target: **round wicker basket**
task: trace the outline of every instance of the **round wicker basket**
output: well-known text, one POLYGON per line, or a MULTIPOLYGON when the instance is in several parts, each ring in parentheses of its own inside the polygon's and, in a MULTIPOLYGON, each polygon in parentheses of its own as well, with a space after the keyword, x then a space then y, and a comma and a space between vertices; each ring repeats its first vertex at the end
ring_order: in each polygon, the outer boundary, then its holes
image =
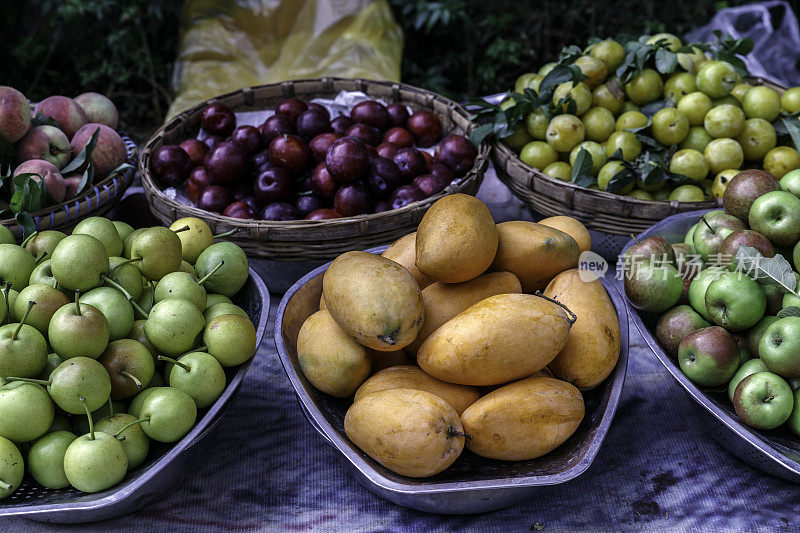
MULTIPOLYGON (((720 200, 701 202, 664 202, 644 200, 586 188, 546 176, 539 170, 527 165, 504 143, 494 141, 492 148, 492 157, 498 176, 513 193, 538 213, 545 216, 567 215, 578 219, 591 230, 616 235, 623 235, 627 238, 632 234, 637 234, 664 219, 677 213, 713 208, 721 204, 720 200)), ((747 81, 756 85, 766 85, 781 93, 787 89, 762 78, 751 78, 747 81)))
POLYGON ((470 123, 468 112, 456 103, 432 92, 399 83, 358 79, 322 78, 295 81, 245 88, 215 98, 186 110, 165 124, 145 145, 139 162, 143 186, 152 211, 163 223, 168 224, 181 217, 192 216, 204 219, 215 233, 235 231, 228 239, 242 247, 249 256, 282 261, 299 261, 328 260, 346 251, 364 249, 388 243, 414 230, 430 205, 445 195, 458 192, 476 194, 488 164, 488 144, 481 145, 473 167, 461 178, 453 182, 441 193, 402 208, 385 212, 323 221, 273 221, 237 219, 201 210, 170 198, 162 192, 150 174, 150 157, 163 144, 175 144, 198 133, 201 110, 210 102, 224 103, 235 111, 271 109, 288 97, 308 98, 332 98, 341 91, 361 91, 373 98, 406 104, 413 109, 426 108, 435 112, 442 122, 445 132, 466 134, 475 126, 470 123))
MULTIPOLYGON (((69 230, 85 217, 102 215, 115 206, 133 180, 136 171, 138 155, 138 148, 132 139, 124 134, 120 134, 126 147, 127 155, 126 162, 132 167, 111 174, 103 180, 96 183, 81 194, 65 202, 31 213, 37 231, 48 230, 69 230)), ((22 239, 23 228, 13 219, 0 220, 0 224, 6 226, 18 239, 22 239)))

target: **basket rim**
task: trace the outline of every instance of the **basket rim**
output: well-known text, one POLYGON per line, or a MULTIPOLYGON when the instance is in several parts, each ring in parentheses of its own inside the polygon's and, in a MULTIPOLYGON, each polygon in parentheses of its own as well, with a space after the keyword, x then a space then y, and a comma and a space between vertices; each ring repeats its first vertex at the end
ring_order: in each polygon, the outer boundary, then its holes
MULTIPOLYGON (((318 221, 308 220, 274 221, 239 219, 212 212, 202 210, 192 205, 186 205, 166 196, 150 174, 149 167, 151 152, 158 144, 164 135, 178 124, 191 122, 190 118, 210 103, 217 103, 237 96, 242 93, 264 88, 283 87, 292 87, 291 94, 299 94, 294 89, 297 85, 314 84, 330 85, 337 83, 353 84, 352 90, 359 90, 366 93, 369 86, 387 87, 398 92, 402 89, 411 92, 416 92, 432 100, 438 100, 466 122, 465 136, 477 126, 470 119, 470 113, 457 102, 431 91, 399 82, 361 78, 323 77, 293 80, 247 87, 212 97, 189 108, 176 115, 157 130, 144 146, 138 165, 143 187, 147 193, 151 194, 170 208, 180 211, 186 216, 206 217, 237 231, 255 229, 267 231, 271 228, 280 229, 303 229, 321 227, 359 226, 371 222, 397 216, 401 217, 433 203, 437 200, 450 194, 461 192, 464 187, 477 178, 481 178, 489 162, 491 148, 488 142, 483 142, 476 148, 477 154, 472 167, 461 177, 453 181, 442 191, 430 197, 393 210, 318 221)), ((152 199, 148 199, 152 209, 152 199)))

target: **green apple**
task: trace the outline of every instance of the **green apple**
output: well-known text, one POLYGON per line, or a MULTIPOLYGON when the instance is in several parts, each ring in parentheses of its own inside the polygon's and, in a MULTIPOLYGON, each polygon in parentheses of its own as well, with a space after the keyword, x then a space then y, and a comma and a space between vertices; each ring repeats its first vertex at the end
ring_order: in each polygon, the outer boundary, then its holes
POLYGON ((700 223, 699 222, 691 226, 687 232, 684 238, 684 243, 694 246, 693 242, 694 234, 697 228, 700 223))
POLYGON ((800 169, 795 169, 785 174, 780 180, 780 185, 782 190, 790 193, 800 198, 800 169))
POLYGON ((774 176, 761 170, 751 169, 737 173, 730 181, 724 192, 723 201, 725 212, 747 222, 752 204, 759 197, 768 192, 780 190, 780 183, 774 176))
POLYGON ((734 375, 739 367, 740 359, 739 347, 732 335, 723 328, 716 326, 710 326, 687 334, 679 343, 678 352, 678 359, 679 365, 684 374, 695 383, 704 387, 717 387, 726 384, 734 375))
POLYGON ((736 139, 742 147, 745 159, 750 160, 762 160, 769 151, 775 147, 777 140, 775 129, 769 122, 761 118, 752 118, 745 121, 743 129, 736 139))
POLYGON ((793 87, 784 92, 780 97, 781 105, 781 110, 786 113, 792 115, 800 111, 800 87, 793 87))
POLYGON ((705 179, 708 174, 708 165, 703 154, 698 151, 690 149, 681 149, 674 153, 670 160, 669 167, 670 172, 684 175, 690 178, 696 182, 700 182, 705 179))
POLYGON ((787 422, 787 427, 796 435, 800 436, 800 387, 794 389, 793 394, 793 398, 794 404, 792 412, 787 422))
POLYGON ((705 200, 705 195, 703 189, 694 185, 682 185, 672 190, 668 197, 668 201, 689 202, 701 202, 705 200))
POLYGON ((730 381, 728 387, 728 396, 730 401, 733 402, 735 390, 739 383, 748 376, 760 372, 764 372, 769 371, 762 360, 758 358, 754 358, 743 363, 730 381))
POLYGON ((747 332, 747 345, 752 354, 756 357, 760 357, 759 349, 760 341, 768 327, 776 321, 779 320, 777 316, 771 315, 765 315, 762 319, 747 332))
POLYGON ((696 91, 686 95, 677 102, 677 108, 687 119, 691 126, 702 126, 706 115, 712 109, 712 102, 708 95, 698 91, 696 91))
POLYGON ((702 126, 694 126, 690 128, 686 137, 679 145, 679 149, 694 149, 702 154, 707 146, 713 139, 702 126))
POLYGON ((649 121, 648 117, 639 111, 626 111, 617 118, 615 126, 616 131, 620 131, 637 128, 646 127, 649 121))
POLYGON ((547 143, 555 150, 559 152, 568 152, 584 140, 585 132, 583 124, 577 116, 570 114, 563 114, 555 117, 551 120, 547 128, 546 133, 547 143))
POLYGON ((710 326, 711 324, 692 308, 687 305, 678 305, 665 313, 659 320, 656 326, 656 337, 667 353, 673 357, 677 357, 679 343, 685 336, 694 331, 705 328, 710 326))
POLYGON ((746 92, 742 99, 742 106, 747 118, 760 118, 770 122, 776 120, 781 108, 781 100, 778 94, 773 90, 766 86, 756 86, 746 92))
POLYGON ((711 141, 706 147, 704 154, 709 166, 710 171, 716 174, 724 170, 733 169, 739 169, 744 161, 744 155, 742 147, 736 140, 728 138, 719 138, 711 141))
POLYGON ((766 297, 759 284, 748 276, 741 272, 727 272, 718 279, 711 282, 708 286, 705 296, 705 303, 707 311, 713 322, 732 331, 739 331, 747 329, 753 326, 763 317, 766 310, 766 297))
POLYGON ((676 252, 671 243, 662 237, 658 236, 653 236, 637 242, 626 250, 624 256, 624 260, 627 266, 633 266, 634 264, 659 262, 663 264, 675 264, 676 258, 676 252))
POLYGON ((706 307, 705 300, 705 296, 707 289, 711 282, 721 278, 727 270, 723 267, 717 266, 712 266, 700 272, 692 281, 689 290, 689 301, 691 306, 706 320, 710 322, 712 320, 706 307))
POLYGON ((625 85, 625 91, 631 101, 637 105, 643 105, 656 100, 662 96, 663 84, 661 77, 655 70, 649 68, 645 68, 625 85))
POLYGON ((794 396, 792 390, 783 378, 771 372, 757 372, 746 377, 740 381, 734 392, 734 409, 741 420, 746 424, 754 428, 763 430, 777 428, 788 420, 794 407, 794 396))
POLYGON ((605 142, 615 130, 615 121, 612 112, 603 107, 593 107, 580 118, 584 126, 585 138, 588 140, 598 142, 605 142))
POLYGON ((800 154, 795 149, 788 146, 777 146, 769 151, 764 157, 763 164, 763 169, 779 180, 789 172, 796 169, 800 169, 800 154))
POLYGON ((744 128, 746 118, 744 112, 736 106, 726 104, 714 107, 706 113, 703 123, 704 127, 711 137, 716 138, 734 138, 738 136, 744 128))
POLYGON ((787 191, 773 191, 765 194, 756 199, 752 205, 749 214, 749 223, 751 228, 765 236, 775 245, 779 247, 785 247, 794 246, 800 238, 800 199, 787 191))
POLYGON ((696 84, 698 89, 712 98, 720 98, 729 94, 737 83, 737 76, 734 67, 728 62, 717 60, 712 60, 704 63, 697 73, 696 84))
POLYGON ((652 119, 651 131, 656 141, 663 145, 670 146, 682 142, 688 134, 690 125, 687 118, 677 109, 673 107, 668 107, 660 110, 655 113, 652 119))
POLYGON ((567 182, 571 181, 572 168, 569 164, 561 161, 557 161, 544 168, 542 172, 547 176, 567 182))
POLYGON ((616 131, 611 134, 606 143, 606 155, 610 158, 619 150, 621 150, 622 158, 627 161, 631 161, 640 155, 642 148, 642 143, 636 137, 634 133, 627 131, 616 131))
POLYGON ((768 326, 759 340, 758 351, 760 357, 770 371, 786 378, 793 378, 800 377, 800 317, 789 316, 774 321, 768 326))
POLYGON ((651 263, 642 263, 634 266, 626 272, 624 283, 625 292, 631 305, 637 310, 648 313, 661 313, 675 306, 681 296, 682 290, 682 279, 675 266, 671 264, 651 263))
POLYGON ((522 161, 533 168, 542 169, 555 162, 558 161, 558 154, 552 147, 545 142, 539 141, 532 141, 524 146, 520 152, 519 156, 522 161))

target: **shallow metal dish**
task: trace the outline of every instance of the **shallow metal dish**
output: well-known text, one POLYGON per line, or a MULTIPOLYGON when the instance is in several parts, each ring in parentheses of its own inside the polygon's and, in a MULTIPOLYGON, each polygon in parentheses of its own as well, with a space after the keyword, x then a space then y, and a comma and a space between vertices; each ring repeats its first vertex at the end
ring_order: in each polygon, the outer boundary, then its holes
MULTIPOLYGON (((597 389, 584 393, 586 416, 574 434, 556 450, 540 458, 528 461, 508 462, 486 459, 465 450, 456 462, 444 472, 429 478, 417 479, 400 476, 383 467, 351 443, 344 433, 343 418, 352 400, 334 398, 318 391, 303 376, 297 361, 296 341, 299 330, 306 318, 318 310, 323 274, 330 262, 310 272, 291 287, 284 296, 276 313, 274 337, 281 362, 297 395, 299 403, 307 419, 322 437, 339 452, 338 456, 360 484, 377 495, 402 506, 428 512, 448 514, 467 514, 485 512, 506 507, 528 498, 541 487, 563 483, 580 475, 591 465, 608 431, 618 404, 626 373, 628 353, 628 323, 626 306, 621 295, 610 283, 603 281, 619 317, 621 333, 621 346, 618 364, 610 376, 597 389)), ((368 250, 379 254, 385 247, 368 250)))
MULTIPOLYGON (((151 443, 151 449, 146 461, 127 475, 123 482, 108 490, 93 494, 86 494, 72 488, 53 490, 42 488, 27 476, 20 487, 11 496, 0 502, 0 517, 19 516, 39 521, 62 523, 77 523, 97 521, 121 516, 138 510, 148 504, 160 499, 183 479, 197 461, 202 461, 203 452, 214 439, 209 438, 237 393, 240 385, 253 360, 253 356, 239 367, 225 368, 228 385, 219 399, 209 408, 199 413, 200 418, 196 425, 182 440, 175 444, 151 443)), ((261 343, 265 332, 269 314, 270 298, 265 284, 251 268, 250 275, 244 287, 232 300, 246 311, 256 327, 258 347, 261 343)))
MULTIPOLYGON (((706 421, 707 430, 720 445, 733 455, 754 467, 773 475, 795 482, 800 482, 800 440, 790 432, 782 428, 769 431, 754 430, 742 423, 736 415, 726 393, 703 390, 689 380, 680 369, 676 361, 667 354, 656 339, 654 333, 658 316, 640 313, 631 307, 631 318, 644 339, 661 363, 699 406, 698 410, 706 421)), ((682 242, 686 231, 699 220, 700 215, 709 211, 695 211, 671 216, 637 236, 638 241, 653 236, 660 236, 673 243, 682 242)), ((633 244, 632 238, 625 250, 633 244)))

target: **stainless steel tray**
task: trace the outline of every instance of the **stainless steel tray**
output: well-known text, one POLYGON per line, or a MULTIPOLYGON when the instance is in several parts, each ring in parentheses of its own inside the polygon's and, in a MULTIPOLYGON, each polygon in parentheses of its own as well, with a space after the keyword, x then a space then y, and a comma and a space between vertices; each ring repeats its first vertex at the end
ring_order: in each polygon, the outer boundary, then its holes
MULTIPOLYGON (((768 431, 754 430, 740 421, 728 399, 727 393, 703 390, 690 381, 683 373, 677 364, 661 347, 654 334, 657 316, 641 313, 631 307, 631 319, 653 352, 666 369, 697 404, 701 416, 705 419, 707 430, 714 439, 731 454, 754 467, 773 475, 795 482, 800 482, 800 440, 785 428, 768 431)), ((708 211, 695 211, 671 216, 637 236, 638 241, 653 236, 661 236, 671 242, 683 242, 686 231, 699 220, 700 215, 708 211)), ((632 238, 625 249, 633 244, 632 238)))
MULTIPOLYGON (((506 462, 482 458, 465 450, 456 462, 444 472, 429 478, 417 479, 400 476, 383 467, 352 444, 345 435, 342 421, 352 399, 337 399, 317 391, 305 378, 299 368, 296 351, 296 338, 303 321, 318 309, 323 274, 329 263, 310 272, 291 287, 283 297, 276 314, 274 336, 279 357, 298 398, 299 404, 307 419, 327 443, 339 451, 337 455, 360 484, 378 496, 402 506, 427 512, 449 514, 467 514, 485 512, 506 507, 528 498, 543 487, 563 483, 580 475, 591 465, 610 427, 621 395, 628 361, 628 323, 626 303, 612 283, 603 282, 618 314, 621 331, 621 349, 617 366, 610 376, 595 390, 584 393, 586 416, 574 434, 556 450, 540 458, 528 461, 506 462)), ((368 251, 379 254, 385 246, 368 251)))
MULTIPOLYGON (((93 494, 86 494, 71 488, 56 490, 42 488, 27 476, 18 490, 0 503, 0 517, 20 516, 39 521, 62 523, 76 523, 97 521, 116 517, 133 512, 159 499, 177 485, 192 470, 191 466, 202 459, 203 452, 212 442, 213 431, 236 395, 239 387, 254 358, 252 356, 248 361, 236 367, 226 369, 228 384, 220 398, 208 409, 199 413, 200 419, 193 429, 180 441, 174 444, 151 443, 151 449, 146 461, 127 475, 123 482, 108 490, 93 494)), ((264 336, 269 315, 270 299, 266 286, 258 275, 250 268, 250 276, 244 287, 232 300, 246 311, 256 327, 258 348, 264 336)))

